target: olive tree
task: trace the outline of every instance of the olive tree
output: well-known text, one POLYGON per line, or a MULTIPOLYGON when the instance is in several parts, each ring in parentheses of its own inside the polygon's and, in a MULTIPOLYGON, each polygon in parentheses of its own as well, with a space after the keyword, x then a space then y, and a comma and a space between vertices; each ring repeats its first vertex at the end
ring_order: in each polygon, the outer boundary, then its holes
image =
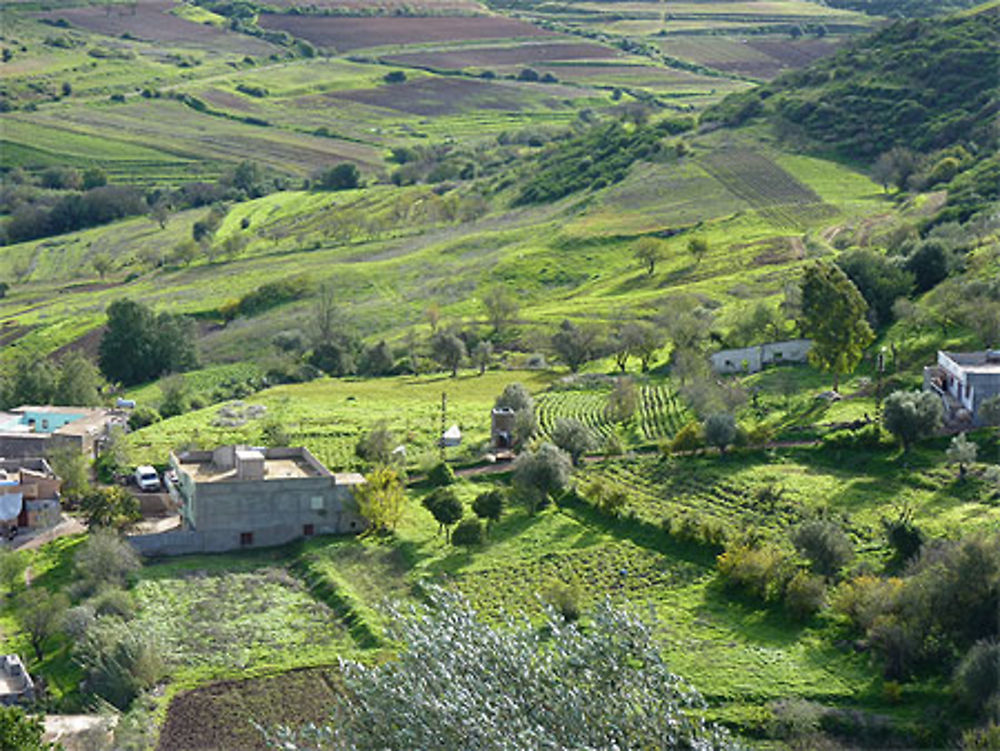
POLYGON ((402 646, 397 659, 370 664, 343 661, 344 699, 336 704, 332 722, 326 726, 276 730, 269 733, 270 748, 292 751, 374 750, 391 749, 514 751, 524 749, 680 749, 723 751, 739 748, 726 731, 704 720, 705 702, 693 687, 669 669, 656 636, 658 627, 606 602, 596 606, 585 629, 575 626, 549 607, 544 629, 523 621, 498 627, 482 622, 460 595, 432 589, 429 608, 390 608, 390 638, 402 646))
POLYGON ((551 443, 543 443, 536 451, 524 453, 519 456, 514 465, 513 481, 515 486, 529 501, 529 510, 533 513, 541 502, 547 499, 551 494, 561 491, 569 482, 571 471, 571 459, 566 453, 551 443))
POLYGON ((941 425, 943 418, 943 408, 939 396, 929 392, 916 392, 896 391, 889 395, 883 406, 883 421, 886 429, 900 440, 906 453, 914 442, 934 432, 941 425))
POLYGON ((975 462, 978 454, 978 446, 973 442, 968 440, 965 433, 960 433, 953 438, 946 452, 947 461, 951 464, 957 464, 959 468, 959 478, 964 480, 966 476, 968 465, 975 462))
POLYGON ((592 433, 583 423, 573 418, 560 418, 556 422, 551 435, 553 442, 570 456, 574 466, 579 466, 583 455, 594 448, 596 444, 592 433))
POLYGON ((709 416, 705 421, 703 426, 705 438, 708 443, 717 447, 723 454, 728 445, 732 443, 736 436, 736 423, 733 415, 726 413, 717 413, 709 416))

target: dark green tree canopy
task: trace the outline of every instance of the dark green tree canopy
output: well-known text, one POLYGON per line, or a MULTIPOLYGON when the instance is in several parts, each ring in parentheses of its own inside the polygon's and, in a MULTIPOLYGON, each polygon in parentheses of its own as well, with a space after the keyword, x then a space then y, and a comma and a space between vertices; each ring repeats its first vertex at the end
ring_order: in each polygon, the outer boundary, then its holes
POLYGON ((108 379, 130 385, 146 382, 166 373, 186 371, 197 365, 193 325, 188 319, 166 313, 155 315, 147 305, 127 299, 112 302, 107 311, 108 319, 107 327, 99 347, 99 367, 108 379))
POLYGON ((814 341, 809 354, 809 361, 820 369, 834 374, 834 391, 838 388, 840 375, 852 372, 860 361, 864 350, 875 338, 866 318, 868 306, 857 288, 840 268, 830 263, 818 262, 806 267, 802 287, 802 331, 814 341))

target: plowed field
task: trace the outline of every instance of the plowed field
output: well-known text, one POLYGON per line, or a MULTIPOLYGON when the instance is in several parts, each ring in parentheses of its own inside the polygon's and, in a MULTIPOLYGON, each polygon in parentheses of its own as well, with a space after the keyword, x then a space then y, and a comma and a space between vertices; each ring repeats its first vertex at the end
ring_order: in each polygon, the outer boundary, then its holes
POLYGON ((336 676, 331 669, 304 669, 273 677, 217 683, 177 695, 170 704, 156 751, 265 751, 268 747, 254 723, 267 727, 283 724, 298 726, 312 722, 321 723, 329 719, 337 695, 336 676))
POLYGON ((382 46, 466 40, 553 36, 554 33, 520 21, 495 17, 397 17, 352 18, 292 15, 260 15, 259 25, 264 28, 283 31, 304 39, 320 47, 342 51, 382 46))
POLYGON ((175 4, 169 0, 156 0, 132 5, 108 5, 65 8, 40 14, 43 19, 64 19, 73 25, 96 33, 117 37, 127 33, 142 40, 254 55, 267 55, 278 52, 280 48, 250 36, 188 21, 170 13, 175 4))
POLYGON ((610 48, 590 43, 574 44, 551 43, 553 44, 524 44, 514 47, 486 47, 403 54, 386 57, 385 61, 408 65, 457 70, 469 67, 478 67, 534 64, 539 62, 587 59, 606 59, 621 56, 619 52, 610 48))

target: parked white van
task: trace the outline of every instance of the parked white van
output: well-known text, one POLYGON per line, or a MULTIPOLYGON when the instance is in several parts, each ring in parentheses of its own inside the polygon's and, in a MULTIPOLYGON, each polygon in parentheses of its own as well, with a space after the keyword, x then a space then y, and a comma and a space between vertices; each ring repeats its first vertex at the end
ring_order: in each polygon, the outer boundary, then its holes
POLYGON ((156 492, 160 490, 161 486, 158 474, 152 466, 146 465, 138 466, 134 475, 136 483, 141 491, 146 492, 156 492))

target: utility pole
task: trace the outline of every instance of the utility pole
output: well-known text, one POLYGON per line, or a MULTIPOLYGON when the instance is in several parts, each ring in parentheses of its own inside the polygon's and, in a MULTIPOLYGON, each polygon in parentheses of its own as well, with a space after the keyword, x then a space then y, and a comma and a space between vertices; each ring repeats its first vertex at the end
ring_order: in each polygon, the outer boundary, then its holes
POLYGON ((440 458, 442 463, 445 462, 446 456, 446 450, 444 436, 446 429, 446 417, 447 397, 446 392, 442 392, 441 399, 441 414, 439 440, 438 439, 440 450, 440 458))

